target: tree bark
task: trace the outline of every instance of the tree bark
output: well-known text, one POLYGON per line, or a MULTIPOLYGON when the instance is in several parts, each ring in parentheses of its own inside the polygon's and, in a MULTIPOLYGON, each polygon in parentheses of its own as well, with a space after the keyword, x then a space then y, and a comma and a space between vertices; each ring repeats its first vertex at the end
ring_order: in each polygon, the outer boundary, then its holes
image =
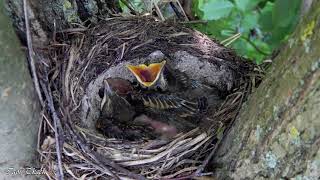
MULTIPOLYGON (((30 23, 30 28, 32 32, 32 38, 34 41, 34 45, 37 46, 42 47, 42 45, 48 43, 48 36, 52 35, 55 30, 57 32, 71 27, 75 24, 89 25, 92 22, 96 22, 98 21, 97 17, 108 17, 112 13, 117 13, 119 10, 119 5, 117 0, 49 0, 28 0, 27 5, 30 23)), ((25 38, 23 8, 23 0, 6 0, 6 8, 14 26, 17 33, 21 41, 25 44, 25 38)))
POLYGON ((289 39, 288 44, 274 61, 274 63, 266 75, 266 78, 244 105, 236 121, 220 147, 214 159, 215 172, 218 179, 224 179, 228 178, 239 179, 319 179, 320 175, 320 65, 320 2, 318 1, 313 3, 311 10, 306 15, 298 26, 293 36, 289 39))
POLYGON ((39 109, 38 100, 35 93, 30 75, 27 66, 24 55, 19 47, 21 47, 12 28, 8 17, 4 15, 4 10, 3 3, 0 3, 0 75, 0 179, 34 179, 36 176, 25 176, 27 172, 28 168, 37 168, 36 165, 37 135, 39 124, 39 109))

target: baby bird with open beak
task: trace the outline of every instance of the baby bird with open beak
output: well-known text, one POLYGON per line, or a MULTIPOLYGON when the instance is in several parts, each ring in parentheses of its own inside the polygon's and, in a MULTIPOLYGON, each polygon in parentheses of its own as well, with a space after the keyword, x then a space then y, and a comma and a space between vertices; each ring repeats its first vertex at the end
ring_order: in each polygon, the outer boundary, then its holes
POLYGON ((137 66, 132 65, 128 65, 126 66, 133 74, 142 87, 149 89, 154 89, 158 88, 165 89, 167 85, 166 82, 166 80, 164 78, 163 72, 166 62, 164 59, 162 62, 158 63, 152 63, 148 65, 143 64, 135 65, 137 66))
POLYGON ((131 65, 127 65, 127 67, 133 74, 142 87, 145 87, 150 90, 154 90, 159 88, 167 94, 187 100, 192 101, 197 101, 200 99, 206 99, 208 105, 214 109, 216 109, 222 101, 221 94, 218 89, 212 86, 206 84, 197 80, 192 79, 185 73, 171 67, 169 61, 164 60, 159 63, 153 63, 148 65, 140 64, 135 66, 131 65))

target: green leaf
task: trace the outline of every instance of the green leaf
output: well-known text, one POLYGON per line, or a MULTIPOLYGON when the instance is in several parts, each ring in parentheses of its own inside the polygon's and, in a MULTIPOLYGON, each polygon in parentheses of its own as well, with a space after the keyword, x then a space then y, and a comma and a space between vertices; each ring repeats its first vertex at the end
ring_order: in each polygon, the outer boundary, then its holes
POLYGON ((273 49, 277 48, 288 36, 292 31, 298 20, 300 0, 195 0, 193 3, 193 12, 197 14, 202 20, 208 20, 207 24, 197 25, 197 29, 211 37, 216 39, 223 40, 233 35, 238 32, 242 32, 242 37, 231 44, 230 47, 234 48, 237 52, 239 54, 253 60, 258 63, 265 59, 267 54, 271 54, 273 49), (256 34, 253 37, 250 30, 255 29, 256 34))
POLYGON ((275 6, 272 13, 272 17, 273 25, 275 26, 282 27, 286 27, 290 26, 293 21, 298 13, 298 10, 300 6, 301 0, 278 0, 276 1, 275 2, 275 6))
POLYGON ((244 15, 243 20, 241 24, 241 28, 242 28, 244 32, 250 32, 248 31, 254 28, 258 27, 258 13, 254 11, 255 12, 249 12, 245 14, 244 15))
MULTIPOLYGON (((254 61, 259 64, 260 63, 265 59, 265 55, 264 55, 257 51, 257 49, 245 40, 246 39, 241 38, 236 41, 236 42, 232 44, 232 46, 236 51, 239 54, 254 61)), ((271 51, 271 50, 268 44, 265 43, 258 39, 255 40, 251 42, 262 51, 266 53, 270 53, 271 51)))
POLYGON ((210 0, 206 1, 202 0, 199 0, 199 9, 203 11, 203 13, 204 13, 202 18, 205 20, 217 20, 224 17, 227 17, 230 13, 233 8, 234 7, 232 3, 226 0, 210 0))
POLYGON ((267 2, 265 6, 261 11, 260 18, 259 16, 259 21, 260 27, 263 29, 261 30, 267 31, 267 32, 272 30, 273 29, 272 12, 274 7, 274 3, 270 2, 267 2))
POLYGON ((254 9, 258 4, 261 0, 234 0, 235 4, 239 10, 243 11, 243 12, 254 9))
POLYGON ((259 22, 263 31, 268 34, 268 38, 266 40, 269 44, 270 47, 275 48, 280 45, 281 42, 286 38, 288 34, 290 34, 297 23, 299 12, 298 14, 300 4, 300 0, 282 0, 280 1, 275 1, 275 3, 270 3, 268 2, 263 9, 262 8, 260 19, 259 17, 259 22))
POLYGON ((207 21, 209 22, 205 25, 199 25, 195 26, 195 28, 203 33, 204 33, 210 36, 211 37, 216 38, 220 40, 222 40, 228 36, 223 35, 221 34, 223 31, 228 29, 231 30, 233 30, 229 28, 228 20, 227 22, 225 19, 219 19, 221 20, 217 20, 207 21))
POLYGON ((271 39, 267 42, 269 42, 271 46, 275 46, 275 47, 279 45, 280 45, 281 41, 286 37, 286 35, 290 33, 290 29, 289 29, 285 27, 277 27, 273 29, 271 33, 271 39))

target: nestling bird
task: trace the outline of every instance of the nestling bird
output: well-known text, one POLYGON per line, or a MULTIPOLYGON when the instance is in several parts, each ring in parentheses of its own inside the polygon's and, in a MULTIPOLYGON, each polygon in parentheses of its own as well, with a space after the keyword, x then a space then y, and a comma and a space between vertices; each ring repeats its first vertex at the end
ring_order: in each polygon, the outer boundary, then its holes
POLYGON ((196 101, 201 98, 206 98, 209 107, 217 107, 221 104, 222 100, 222 93, 216 88, 199 81, 189 78, 186 73, 180 71, 172 68, 168 62, 164 60, 159 63, 152 63, 147 66, 145 64, 141 64, 136 66, 129 65, 127 66, 136 78, 141 85, 150 89, 157 89, 158 86, 167 94, 182 98, 186 100, 192 101, 196 101))
POLYGON ((142 90, 138 88, 134 88, 132 84, 127 80, 119 78, 109 78, 104 81, 104 88, 101 89, 99 94, 102 98, 101 103, 101 116, 97 123, 97 128, 101 130, 105 134, 110 137, 128 137, 127 139, 144 136, 149 138, 160 134, 161 137, 166 137, 166 133, 171 133, 170 137, 179 132, 190 130, 197 127, 197 122, 195 119, 196 115, 198 117, 207 106, 206 103, 206 99, 200 99, 197 101, 189 101, 172 95, 162 94, 158 92, 142 90), (189 117, 192 117, 190 121, 189 117))
MULTIPOLYGON (((133 91, 133 87, 131 82, 127 80, 121 78, 115 77, 111 78, 108 78, 103 81, 107 81, 103 83, 106 85, 106 82, 113 92, 114 92, 118 95, 122 96, 126 96, 127 95, 133 91)), ((105 88, 105 87, 101 89, 100 90, 106 89, 105 88)), ((99 96, 103 96, 103 94, 102 95, 99 96)), ((104 93, 103 91, 101 92, 104 93)))
POLYGON ((191 117, 198 115, 206 110, 207 106, 207 102, 206 98, 200 98, 196 101, 189 101, 173 95, 170 95, 158 93, 152 92, 154 93, 145 93, 133 94, 132 93, 131 98, 133 102, 137 107, 142 106, 144 107, 143 110, 148 111, 152 111, 153 113, 166 114, 173 116, 178 116, 182 118, 191 117))
POLYGON ((135 89, 129 81, 119 78, 109 78, 104 81, 104 89, 103 97, 101 103, 101 112, 102 116, 112 118, 117 120, 120 122, 129 122, 136 113, 136 111, 154 111, 154 113, 164 114, 165 113, 182 117, 186 117, 193 116, 206 110, 207 106, 206 98, 199 98, 195 101, 191 101, 183 99, 177 96, 159 93, 159 92, 135 89))
POLYGON ((131 85, 129 81, 119 78, 109 78, 103 81, 104 87, 100 90, 99 95, 102 96, 101 105, 100 104, 101 111, 99 119, 97 120, 96 127, 97 129, 108 137, 113 137, 121 139, 135 140, 143 138, 144 135, 148 135, 152 136, 152 134, 147 134, 147 128, 137 127, 133 126, 133 120, 136 113, 134 107, 127 101, 125 96, 133 90, 131 85))
POLYGON ((125 123, 131 121, 132 121, 133 118, 135 114, 135 110, 134 109, 124 96, 125 95, 129 93, 132 89, 131 85, 126 82, 128 81, 118 78, 119 79, 109 78, 105 80, 104 81, 103 96, 100 107, 101 109, 101 115, 104 117, 113 119, 119 122, 125 123))
MULTIPOLYGON (((165 123, 169 125, 169 127, 175 127, 178 132, 186 132, 193 129, 197 127, 197 125, 201 119, 203 112, 207 109, 206 99, 200 99, 194 102, 185 100, 175 96, 157 93, 153 93, 151 94, 138 94, 131 96, 133 104, 135 104, 136 110, 138 113, 147 115, 151 119, 155 120, 159 123, 165 123)), ((158 125, 154 125, 153 121, 148 121, 151 126, 156 126, 155 130, 163 131, 159 128, 163 126, 158 125)))

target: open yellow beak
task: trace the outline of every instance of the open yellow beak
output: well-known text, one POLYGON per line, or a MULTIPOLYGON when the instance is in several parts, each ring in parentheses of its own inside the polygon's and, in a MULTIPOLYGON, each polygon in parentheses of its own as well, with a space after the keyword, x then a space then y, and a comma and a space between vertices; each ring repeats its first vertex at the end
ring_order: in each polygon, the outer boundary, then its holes
POLYGON ((159 63, 153 63, 147 66, 148 65, 142 64, 136 66, 130 65, 125 66, 133 73, 133 74, 141 84, 147 87, 150 87, 156 83, 159 78, 161 74, 166 61, 165 60, 159 63))

